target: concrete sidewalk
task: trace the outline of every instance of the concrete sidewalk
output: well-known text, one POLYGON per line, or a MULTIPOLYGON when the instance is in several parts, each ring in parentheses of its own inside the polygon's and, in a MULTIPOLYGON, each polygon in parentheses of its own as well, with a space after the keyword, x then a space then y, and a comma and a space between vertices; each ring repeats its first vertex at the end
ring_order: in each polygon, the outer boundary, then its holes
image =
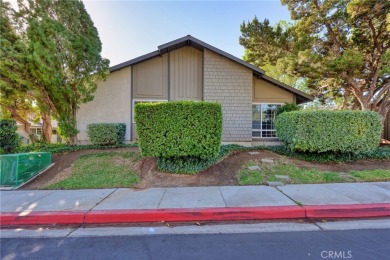
POLYGON ((20 191, 0 191, 0 197, 1 225, 56 224, 97 224, 143 222, 174 221, 242 220, 257 219, 344 218, 373 217, 383 217, 390 216, 390 182, 379 182, 375 183, 316 184, 278 186, 277 188, 266 186, 243 186, 197 187, 158 188, 139 190, 120 188, 114 189, 76 190, 42 190, 20 191))

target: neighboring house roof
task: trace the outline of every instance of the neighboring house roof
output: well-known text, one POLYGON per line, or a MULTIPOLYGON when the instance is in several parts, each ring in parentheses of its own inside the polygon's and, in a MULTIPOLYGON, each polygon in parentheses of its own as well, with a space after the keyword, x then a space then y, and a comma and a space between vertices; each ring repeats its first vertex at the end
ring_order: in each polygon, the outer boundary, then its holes
POLYGON ((281 88, 293 93, 297 95, 297 104, 301 103, 311 101, 315 98, 305 93, 294 88, 266 75, 264 71, 232 55, 217 48, 189 35, 186 36, 159 46, 158 45, 158 50, 127 61, 114 66, 110 67, 110 73, 121 69, 144 61, 155 57, 160 56, 173 50, 178 49, 185 46, 190 46, 200 50, 207 49, 212 51, 216 53, 242 65, 252 70, 254 75, 267 81, 281 88))

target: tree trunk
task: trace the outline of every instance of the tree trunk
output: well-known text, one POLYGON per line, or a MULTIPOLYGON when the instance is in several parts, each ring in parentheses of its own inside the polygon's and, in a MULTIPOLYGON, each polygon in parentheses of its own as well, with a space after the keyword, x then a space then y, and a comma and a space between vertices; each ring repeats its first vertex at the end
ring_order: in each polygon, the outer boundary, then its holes
POLYGON ((51 143, 52 133, 52 129, 50 113, 43 112, 41 111, 42 127, 42 136, 44 141, 48 143, 51 143))
POLYGON ((384 124, 387 117, 387 115, 389 112, 389 108, 387 107, 381 107, 383 108, 379 109, 379 111, 377 111, 379 114, 381 118, 381 122, 383 128, 384 126, 384 124))
POLYGON ((73 127, 75 131, 73 136, 70 137, 70 140, 71 144, 76 144, 77 142, 77 123, 76 114, 77 110, 76 106, 72 106, 72 117, 71 122, 73 127))
POLYGON ((35 135, 31 133, 31 128, 30 130, 31 125, 29 122, 20 116, 16 108, 12 106, 7 106, 8 111, 11 113, 11 117, 15 119, 15 120, 23 125, 23 129, 24 131, 33 143, 38 141, 38 140, 35 135))

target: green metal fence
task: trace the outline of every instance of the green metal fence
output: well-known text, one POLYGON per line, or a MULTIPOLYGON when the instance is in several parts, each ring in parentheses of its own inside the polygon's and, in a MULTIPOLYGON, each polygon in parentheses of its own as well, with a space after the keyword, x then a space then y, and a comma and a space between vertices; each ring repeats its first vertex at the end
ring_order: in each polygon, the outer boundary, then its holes
POLYGON ((23 183, 27 181, 39 173, 45 168, 51 164, 51 152, 35 152, 33 153, 12 154, 4 155, 0 155, 0 165, 1 163, 0 172, 0 186, 11 186, 16 187, 23 183))

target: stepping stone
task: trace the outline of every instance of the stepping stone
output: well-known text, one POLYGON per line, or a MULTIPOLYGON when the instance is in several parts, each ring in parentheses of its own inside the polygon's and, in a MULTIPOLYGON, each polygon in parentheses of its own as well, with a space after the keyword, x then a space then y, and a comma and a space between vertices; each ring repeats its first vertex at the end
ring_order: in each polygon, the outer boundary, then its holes
POLYGON ((283 186, 284 184, 282 182, 274 181, 267 181, 267 184, 272 187, 283 186))
POLYGON ((275 177, 279 179, 290 180, 290 178, 288 176, 284 175, 275 175, 275 177))
POLYGON ((253 151, 251 152, 247 152, 251 155, 255 155, 259 154, 259 152, 253 151))
POLYGON ((264 163, 274 163, 274 160, 270 159, 261 159, 261 162, 264 163))
POLYGON ((259 166, 255 165, 256 166, 249 166, 247 167, 249 170, 256 171, 256 170, 261 171, 261 168, 259 166))

